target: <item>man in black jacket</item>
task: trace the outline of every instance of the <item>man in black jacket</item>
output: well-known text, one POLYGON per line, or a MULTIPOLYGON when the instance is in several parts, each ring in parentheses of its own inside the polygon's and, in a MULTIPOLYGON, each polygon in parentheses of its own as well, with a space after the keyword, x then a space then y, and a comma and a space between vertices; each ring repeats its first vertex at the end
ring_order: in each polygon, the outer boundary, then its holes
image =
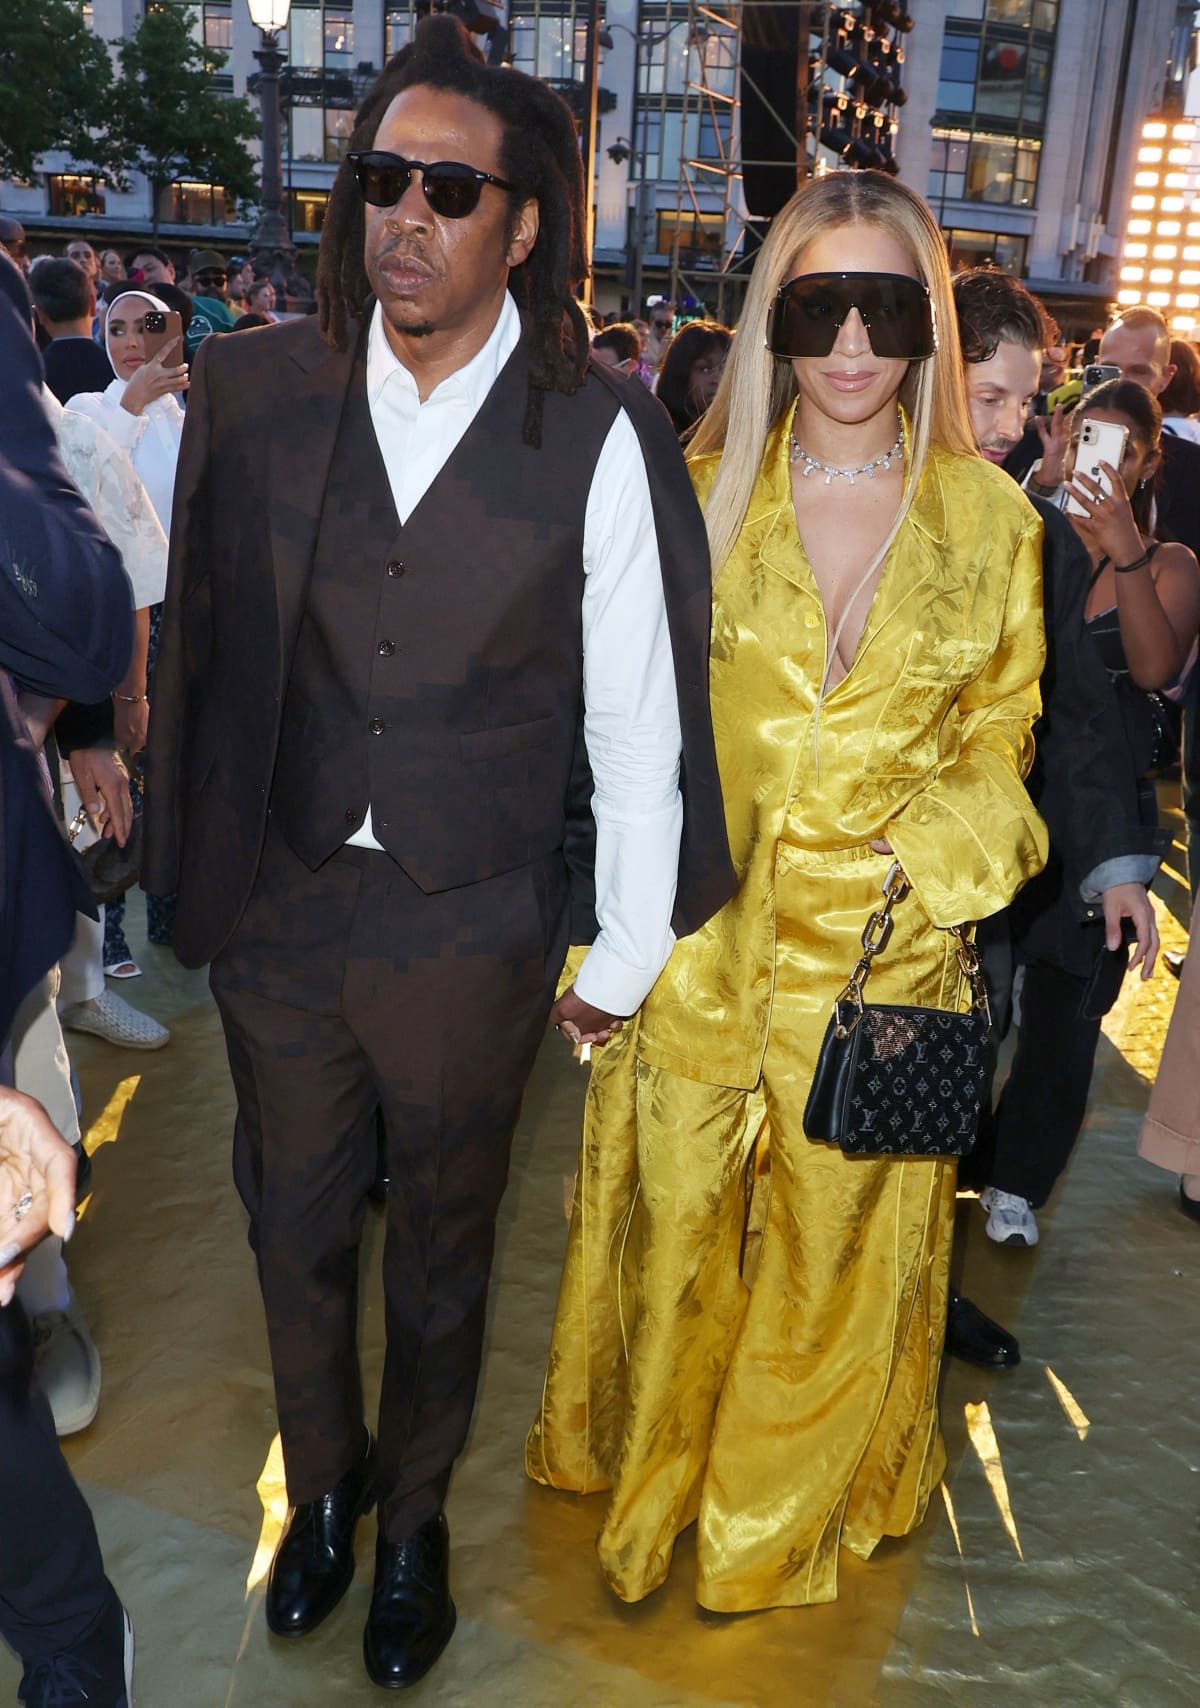
MULTIPOLYGON (((1138 958, 1152 963, 1159 941, 1146 887, 1157 869, 1160 836, 1142 826, 1119 711, 1103 663, 1084 627, 1083 614, 1089 576, 1088 556, 1067 520, 1051 506, 1034 499, 1045 528, 1043 565, 1048 660, 1040 685, 1044 709, 1036 729, 1037 755, 1027 786, 1051 833, 1048 868, 1022 892, 1013 908, 980 926, 979 937, 1000 1032, 1010 1007, 1014 950, 1076 965, 1106 951, 1123 956, 1122 933, 1127 920, 1137 940, 1138 958)), ((1001 466, 1021 436, 1052 326, 1040 303, 1013 278, 990 268, 957 275, 955 289, 969 410, 981 454, 1001 466)), ((970 1304, 954 1296, 947 1342, 951 1351, 987 1365, 1016 1362, 1016 1344, 970 1304)), ((1019 1243, 1035 1243, 1036 1224, 1031 1207, 1021 1198, 1016 1206, 1000 1203, 989 1216, 989 1235, 1024 1232, 1019 1243)), ((990 1185, 996 1131, 988 1124, 959 1178, 962 1183, 990 1185)), ((1068 1150, 1075 1131, 1061 1135, 1068 1150)))
POLYGON ((4 1040, 21 1001, 72 941, 76 910, 93 905, 53 813, 16 706, 9 675, 42 695, 96 702, 111 691, 124 675, 132 645, 132 598, 119 556, 64 473, 41 401, 42 367, 33 341, 28 293, 14 265, 0 255, 0 1632, 26 1664, 20 1695, 30 1705, 87 1701, 90 1708, 127 1708, 133 1639, 127 1616, 105 1574, 90 1513, 61 1455, 47 1404, 31 1387, 33 1343, 13 1289, 23 1255, 46 1230, 69 1234, 75 1160, 37 1105, 8 1089, 4 1083, 4 1040))

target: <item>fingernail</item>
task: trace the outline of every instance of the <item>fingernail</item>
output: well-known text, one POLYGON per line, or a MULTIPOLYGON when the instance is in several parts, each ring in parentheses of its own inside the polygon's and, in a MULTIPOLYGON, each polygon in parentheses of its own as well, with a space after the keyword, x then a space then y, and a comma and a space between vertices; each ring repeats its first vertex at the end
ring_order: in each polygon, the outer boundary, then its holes
POLYGON ((18 1242, 12 1241, 0 1248, 0 1268, 6 1267, 13 1262, 21 1255, 22 1247, 18 1242))
POLYGON ((71 1240, 77 1224, 77 1218, 76 1214, 73 1210, 69 1215, 62 1235, 62 1239, 64 1244, 71 1240))

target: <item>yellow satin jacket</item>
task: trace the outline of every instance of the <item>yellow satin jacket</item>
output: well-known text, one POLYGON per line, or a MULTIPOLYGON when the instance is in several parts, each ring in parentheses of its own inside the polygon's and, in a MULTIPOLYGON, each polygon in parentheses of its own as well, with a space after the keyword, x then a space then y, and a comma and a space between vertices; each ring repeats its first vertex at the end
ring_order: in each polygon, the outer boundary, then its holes
MULTIPOLYGON (((814 857, 888 837, 933 928, 977 920, 1001 910, 1046 861, 1047 833, 1022 783, 1031 763, 1045 648, 1041 576, 1043 525, 1013 480, 983 459, 931 449, 915 500, 890 550, 852 666, 817 708, 828 643, 822 600, 801 542, 790 500, 790 412, 771 432, 745 523, 715 585, 710 676, 712 714, 738 892, 698 933, 680 941, 641 1013, 639 1058, 702 1082, 750 1089, 760 1079, 777 962, 774 878, 779 843, 814 857)), ((845 929, 831 929, 831 996, 851 972, 845 929)), ((693 463, 693 480, 703 502, 720 460, 716 454, 693 463)), ((813 910, 836 909, 835 897, 813 880, 813 910)))

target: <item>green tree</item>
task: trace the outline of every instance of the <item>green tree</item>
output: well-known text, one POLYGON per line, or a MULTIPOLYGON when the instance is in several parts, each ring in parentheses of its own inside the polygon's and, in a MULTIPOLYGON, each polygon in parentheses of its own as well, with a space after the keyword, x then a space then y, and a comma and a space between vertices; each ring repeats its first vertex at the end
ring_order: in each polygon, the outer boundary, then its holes
POLYGON ((84 23, 78 0, 0 0, 0 177, 31 178, 40 156, 54 149, 66 149, 81 168, 104 173, 121 165, 108 128, 113 77, 108 49, 84 23))
POLYGON ((142 172, 151 184, 154 229, 158 227, 160 192, 177 178, 185 177, 224 186, 227 197, 243 210, 259 199, 258 165, 245 144, 260 133, 259 121, 247 99, 222 94, 213 81, 229 56, 198 41, 191 6, 161 2, 148 9, 133 35, 116 45, 120 68, 112 97, 112 140, 124 167, 142 172))

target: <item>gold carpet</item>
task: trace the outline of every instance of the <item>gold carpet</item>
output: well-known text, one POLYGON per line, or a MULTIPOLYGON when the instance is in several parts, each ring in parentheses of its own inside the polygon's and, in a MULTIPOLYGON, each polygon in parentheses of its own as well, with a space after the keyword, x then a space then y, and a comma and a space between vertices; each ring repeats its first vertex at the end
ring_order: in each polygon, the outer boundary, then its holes
MULTIPOLYGON (((943 1493, 918 1536, 885 1547, 869 1565, 845 1556, 835 1606, 721 1619, 694 1606, 690 1537, 682 1539, 668 1586, 637 1608, 620 1605, 603 1588, 591 1549, 604 1499, 555 1496, 523 1480, 522 1441, 538 1400, 561 1253, 585 1076, 556 1039, 546 1045, 527 1095, 500 1232, 492 1313, 478 1414, 449 1502, 459 1631, 440 1665, 410 1696, 416 1708, 791 1708, 982 1708, 1019 1703, 1056 1708, 1195 1708, 1200 1641, 1197 1511, 1200 1506, 1200 1231, 1177 1211, 1173 1180, 1136 1159, 1133 1145, 1176 987, 1161 971, 1148 987, 1129 987, 1106 1026, 1087 1129, 1034 1252, 991 1247, 974 1201, 960 1203, 963 1289, 1022 1336, 1022 1367, 1000 1377, 947 1365, 942 1407, 951 1463, 943 1493)), ((134 901, 129 935, 146 975, 120 991, 172 1025, 170 1047, 147 1056, 76 1038, 96 1184, 71 1251, 71 1274, 104 1359, 104 1396, 96 1424, 64 1445, 95 1513, 109 1571, 137 1623, 139 1708, 292 1708, 383 1699, 363 1675, 360 1648, 374 1538, 373 1519, 359 1529, 360 1576, 322 1630, 296 1645, 269 1638, 261 1613, 262 1581, 284 1511, 260 1301, 229 1169, 233 1106, 217 1020, 203 980, 144 942, 141 901, 134 901)), ((376 1220, 366 1250, 363 1325, 367 1391, 377 1390, 382 1333, 376 1220)), ((1164 940, 1181 945, 1185 890, 1169 872, 1160 885, 1164 940)), ((0 1694, 15 1691, 17 1668, 0 1654, 0 1694)))

